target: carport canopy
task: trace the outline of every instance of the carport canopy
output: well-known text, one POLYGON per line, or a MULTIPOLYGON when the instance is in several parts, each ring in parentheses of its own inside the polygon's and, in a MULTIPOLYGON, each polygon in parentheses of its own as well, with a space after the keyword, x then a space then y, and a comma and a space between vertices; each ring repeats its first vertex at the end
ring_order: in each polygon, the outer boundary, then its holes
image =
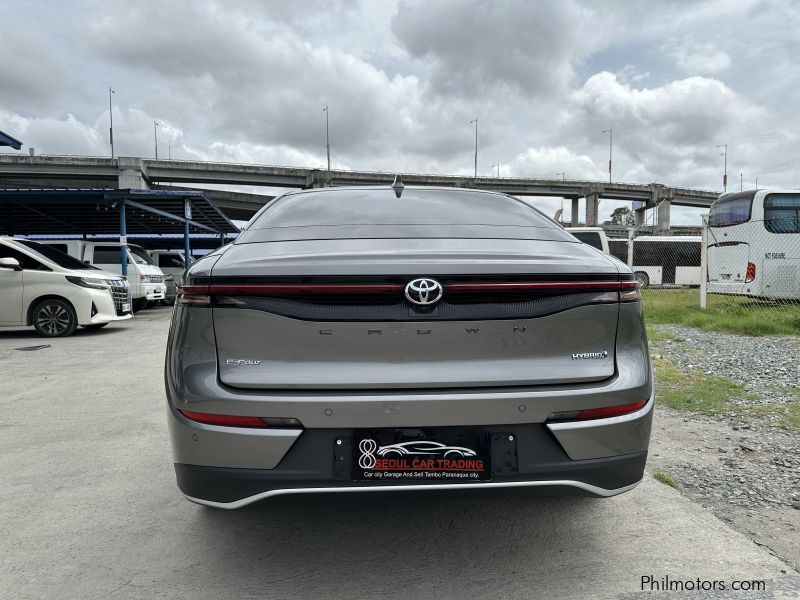
POLYGON ((193 190, 160 190, 132 189, 128 190, 106 189, 0 189, 0 231, 4 235, 46 236, 61 235, 81 235, 85 237, 119 232, 120 240, 123 245, 122 268, 123 274, 127 274, 127 260, 124 246, 128 234, 141 234, 149 237, 183 235, 187 267, 190 257, 190 234, 211 234, 217 236, 222 246, 232 234, 237 234, 239 230, 204 192, 193 190))
POLYGON ((0 131, 0 146, 7 146, 12 148, 16 150, 20 150, 22 146, 22 142, 16 139, 2 131, 0 131))

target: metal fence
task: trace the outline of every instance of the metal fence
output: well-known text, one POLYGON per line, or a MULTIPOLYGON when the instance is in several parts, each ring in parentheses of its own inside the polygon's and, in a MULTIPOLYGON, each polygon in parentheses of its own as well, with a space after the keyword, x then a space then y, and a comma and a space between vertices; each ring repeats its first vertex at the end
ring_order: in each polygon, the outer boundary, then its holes
POLYGON ((635 235, 632 229, 628 239, 609 239, 610 253, 629 265, 642 286, 645 309, 663 316, 674 313, 675 321, 685 321, 680 312, 701 309, 710 313, 721 313, 733 319, 757 315, 763 320, 789 320, 800 334, 800 218, 793 216, 791 220, 751 221, 729 227, 709 227, 708 218, 704 217, 700 235, 690 236, 683 235, 667 236, 635 235))

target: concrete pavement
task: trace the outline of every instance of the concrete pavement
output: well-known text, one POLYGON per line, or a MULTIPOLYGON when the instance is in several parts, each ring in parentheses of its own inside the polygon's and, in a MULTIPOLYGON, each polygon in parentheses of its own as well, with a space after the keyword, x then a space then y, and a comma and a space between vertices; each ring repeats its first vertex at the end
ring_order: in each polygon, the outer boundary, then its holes
MULTIPOLYGON (((139 313, 134 320, 64 339, 44 340, 25 330, 0 330, 0 598, 193 598, 589 598, 640 597, 640 577, 721 580, 766 580, 766 593, 724 591, 718 598, 796 598, 800 593, 800 575, 699 506, 649 477, 634 491, 612 499, 448 496, 371 494, 289 497, 235 512, 209 510, 186 502, 175 486, 164 414, 163 359, 170 309, 158 308, 139 313), (49 348, 27 352, 14 349, 49 343, 49 348)), ((684 597, 672 591, 665 598, 684 597)))

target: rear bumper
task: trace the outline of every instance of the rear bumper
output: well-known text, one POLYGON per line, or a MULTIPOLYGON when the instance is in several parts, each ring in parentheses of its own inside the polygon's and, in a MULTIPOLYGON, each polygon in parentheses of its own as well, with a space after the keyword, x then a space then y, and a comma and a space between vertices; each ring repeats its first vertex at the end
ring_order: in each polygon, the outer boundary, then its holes
MULTIPOLYGON (((304 431, 294 438, 291 447, 276 466, 270 469, 237 468, 194 465, 177 462, 175 468, 179 488, 191 501, 222 508, 238 508, 266 498, 285 494, 338 492, 456 490, 528 489, 539 492, 610 496, 632 489, 642 478, 647 456, 647 439, 641 450, 632 453, 573 461, 545 425, 538 424, 486 426, 479 429, 502 434, 502 438, 513 437, 516 454, 516 469, 509 470, 499 461, 494 461, 490 480, 481 482, 447 483, 436 481, 413 483, 392 483, 387 480, 376 484, 353 480, 350 476, 352 429, 317 429, 304 431)), ((195 445, 204 443, 204 433, 199 433, 195 445)), ((650 411, 644 418, 648 420, 653 415, 650 411)))
MULTIPOLYGON (((641 480, 641 476, 633 483, 614 489, 608 489, 576 480, 537 480, 452 484, 380 485, 344 485, 336 486, 273 488, 229 501, 217 501, 190 495, 197 492, 183 492, 186 498, 195 503, 221 509, 237 509, 275 496, 294 494, 309 494, 376 492, 423 492, 446 491, 459 492, 505 490, 516 490, 535 491, 550 494, 586 495, 596 497, 609 497, 632 490, 641 480)), ((179 486, 182 490, 197 487, 201 490, 208 485, 209 475, 195 470, 208 468, 183 465, 175 465, 178 474, 179 486), (191 483, 199 477, 206 481, 205 485, 195 486, 191 483)), ((230 489, 236 485, 241 489, 248 487, 246 483, 241 482, 236 474, 227 473, 234 476, 228 478, 216 476, 217 484, 230 489)))

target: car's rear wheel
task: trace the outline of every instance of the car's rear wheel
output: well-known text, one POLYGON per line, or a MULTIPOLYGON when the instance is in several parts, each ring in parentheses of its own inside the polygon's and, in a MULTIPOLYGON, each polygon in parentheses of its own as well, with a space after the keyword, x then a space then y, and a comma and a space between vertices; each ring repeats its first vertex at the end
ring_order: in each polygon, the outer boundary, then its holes
POLYGON ((642 272, 636 272, 634 275, 635 280, 639 283, 640 288, 645 288, 649 286, 649 277, 646 273, 642 272))
POLYGON ((36 330, 40 335, 48 337, 62 337, 70 335, 75 331, 78 325, 77 316, 74 309, 71 304, 63 300, 57 299, 46 299, 37 304, 32 313, 32 322, 36 330))

